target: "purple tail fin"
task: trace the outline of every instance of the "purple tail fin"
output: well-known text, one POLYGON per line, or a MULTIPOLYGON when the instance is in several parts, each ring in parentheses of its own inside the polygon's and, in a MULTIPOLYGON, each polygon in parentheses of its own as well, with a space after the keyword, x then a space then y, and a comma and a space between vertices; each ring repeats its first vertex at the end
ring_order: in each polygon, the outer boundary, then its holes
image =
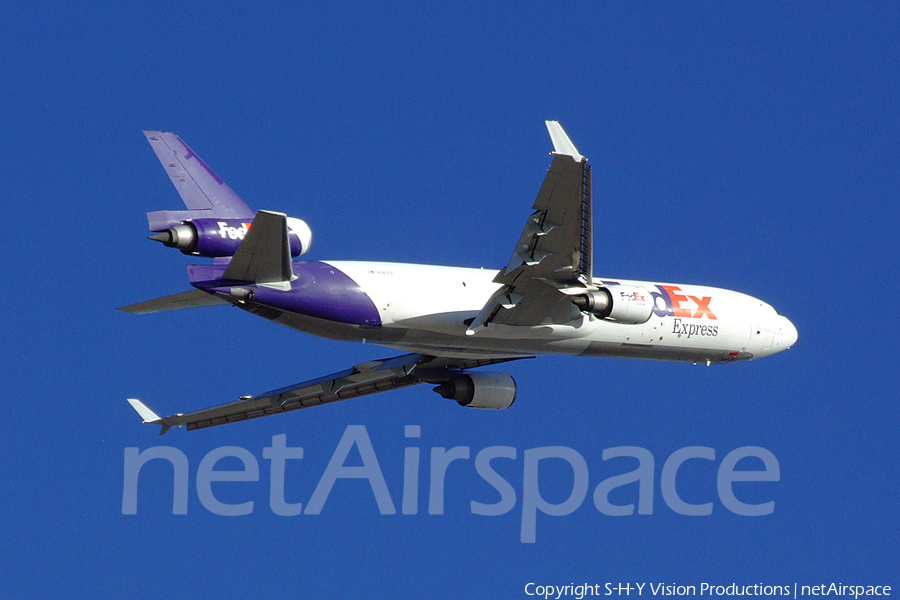
POLYGON ((161 131, 145 131, 144 133, 188 210, 176 211, 160 211, 148 213, 149 230, 154 231, 161 231, 177 225, 190 219, 204 218, 225 219, 241 219, 252 220, 255 213, 220 177, 175 134, 161 131))

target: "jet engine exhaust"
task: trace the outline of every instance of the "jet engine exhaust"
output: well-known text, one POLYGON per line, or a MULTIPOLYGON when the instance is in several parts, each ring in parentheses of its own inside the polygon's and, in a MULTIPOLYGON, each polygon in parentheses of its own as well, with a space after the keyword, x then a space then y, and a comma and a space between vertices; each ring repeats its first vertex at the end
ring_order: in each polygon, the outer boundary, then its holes
POLYGON ((198 238, 196 230, 191 224, 185 224, 155 233, 147 238, 162 243, 168 247, 175 247, 189 253, 196 250, 198 238))
POLYGON ((612 309, 612 299, 610 293, 604 289, 599 289, 596 293, 592 293, 575 296, 572 299, 572 303, 580 309, 584 311, 589 312, 600 318, 604 318, 608 317, 612 309))
POLYGON ((580 309, 602 319, 606 319, 627 324, 639 324, 647 322, 653 313, 653 297, 646 288, 639 286, 612 284, 602 288, 572 297, 571 302, 580 309))
POLYGON ((515 382, 509 373, 485 372, 477 373, 463 373, 433 388, 435 392, 445 398, 454 400, 460 405, 474 408, 495 409, 505 409, 512 405, 515 399, 517 390, 515 382))

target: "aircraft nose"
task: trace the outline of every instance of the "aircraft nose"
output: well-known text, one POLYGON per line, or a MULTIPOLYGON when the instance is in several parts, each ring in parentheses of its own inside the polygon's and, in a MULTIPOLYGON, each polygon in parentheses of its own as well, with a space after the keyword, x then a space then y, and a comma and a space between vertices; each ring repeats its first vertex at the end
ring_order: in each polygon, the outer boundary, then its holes
POLYGON ((778 345, 786 349, 791 348, 798 339, 798 331, 791 321, 786 318, 787 317, 780 316, 779 320, 778 335, 778 345))

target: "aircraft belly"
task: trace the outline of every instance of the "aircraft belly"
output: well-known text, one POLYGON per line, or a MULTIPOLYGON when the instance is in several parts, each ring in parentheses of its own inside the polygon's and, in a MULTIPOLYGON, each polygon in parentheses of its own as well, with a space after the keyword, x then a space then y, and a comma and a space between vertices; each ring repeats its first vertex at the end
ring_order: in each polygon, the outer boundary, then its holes
POLYGON ((397 341, 402 337, 402 332, 381 327, 360 325, 338 322, 308 315, 265 307, 236 304, 241 308, 259 316, 262 316, 276 323, 292 329, 320 337, 341 341, 368 342, 379 344, 397 341))
POLYGON ((746 319, 729 317, 715 320, 701 319, 685 319, 669 316, 652 318, 646 323, 637 325, 616 323, 600 320, 592 320, 593 331, 589 336, 590 342, 582 354, 588 356, 606 356, 699 362, 724 362, 752 357, 746 350, 747 326, 746 319))
MULTIPOLYGON (((431 325, 427 329, 403 328, 404 334, 396 344, 406 350, 443 356, 462 356, 487 353, 500 356, 508 356, 542 354, 561 354, 576 355, 582 353, 588 346, 590 340, 566 334, 561 330, 571 330, 571 327, 551 326, 526 327, 522 326, 492 326, 489 333, 476 336, 466 336, 464 326, 455 328, 453 333, 436 332, 431 325)), ((389 330, 396 327, 384 327, 389 330)))

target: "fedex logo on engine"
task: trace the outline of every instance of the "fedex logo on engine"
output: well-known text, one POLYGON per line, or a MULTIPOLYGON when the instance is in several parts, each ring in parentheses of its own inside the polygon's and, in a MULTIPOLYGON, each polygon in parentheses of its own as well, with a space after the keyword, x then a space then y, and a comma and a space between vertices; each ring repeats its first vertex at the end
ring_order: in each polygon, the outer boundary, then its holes
POLYGON ((240 227, 235 227, 229 226, 227 222, 221 221, 217 221, 217 225, 219 226, 218 232, 221 238, 234 240, 238 239, 243 240, 252 223, 242 223, 240 227))
POLYGON ((645 295, 638 293, 640 292, 635 291, 630 293, 620 292, 620 297, 622 301, 642 302, 642 303, 646 301, 645 295))

